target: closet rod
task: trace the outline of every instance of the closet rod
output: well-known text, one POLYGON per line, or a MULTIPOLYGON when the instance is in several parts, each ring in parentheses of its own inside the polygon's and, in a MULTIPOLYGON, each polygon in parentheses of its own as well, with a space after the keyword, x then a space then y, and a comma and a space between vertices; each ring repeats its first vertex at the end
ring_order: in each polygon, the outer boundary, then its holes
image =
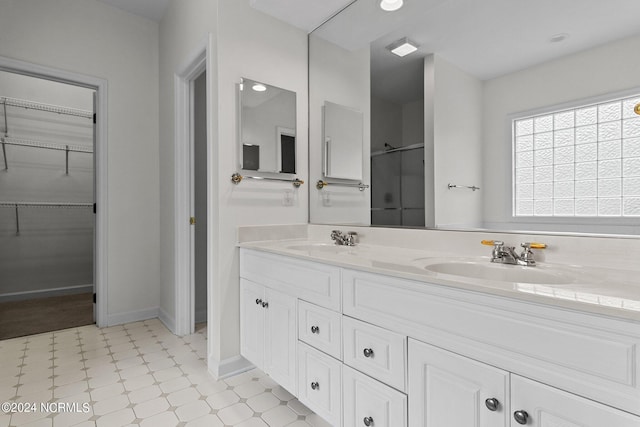
POLYGON ((3 144, 28 147, 48 149, 62 151, 85 153, 93 153, 93 149, 86 147, 74 145, 64 145, 32 140, 23 139, 15 138, 4 137, 0 138, 0 142, 3 144))
POLYGON ((6 106, 18 107, 23 108, 55 113, 91 119, 93 118, 93 112, 85 110, 78 109, 60 106, 32 101, 8 97, 0 97, 0 103, 6 106))
POLYGON ((94 206, 92 203, 60 203, 38 202, 0 202, 0 208, 12 208, 15 210, 16 230, 16 235, 20 235, 20 229, 19 208, 27 207, 48 208, 90 208, 94 206))
POLYGON ((8 208, 21 207, 19 208, 26 207, 49 208, 89 208, 93 207, 93 203, 69 203, 47 202, 18 202, 0 201, 0 207, 8 208))

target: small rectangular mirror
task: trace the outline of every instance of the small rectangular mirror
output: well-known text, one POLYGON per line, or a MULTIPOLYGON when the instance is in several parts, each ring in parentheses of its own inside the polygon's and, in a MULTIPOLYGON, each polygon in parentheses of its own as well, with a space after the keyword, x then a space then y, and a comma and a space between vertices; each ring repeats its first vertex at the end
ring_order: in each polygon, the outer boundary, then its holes
POLYGON ((323 154, 323 173, 325 178, 331 178, 361 181, 363 170, 363 113, 354 109, 330 102, 325 101, 323 108, 323 139, 324 143, 323 154))
POLYGON ((240 146, 240 169, 262 172, 296 174, 296 93, 291 91, 249 79, 243 78, 238 88, 240 104, 239 128, 240 146))

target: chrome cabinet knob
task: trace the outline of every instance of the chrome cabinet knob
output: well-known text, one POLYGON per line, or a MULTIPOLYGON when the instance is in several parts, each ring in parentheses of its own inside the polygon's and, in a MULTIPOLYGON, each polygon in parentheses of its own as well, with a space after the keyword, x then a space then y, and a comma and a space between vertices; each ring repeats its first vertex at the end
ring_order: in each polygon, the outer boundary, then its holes
POLYGON ((366 347, 363 351, 364 356, 368 358, 373 357, 374 353, 373 349, 367 348, 366 347))
POLYGON ((264 301, 266 302, 262 302, 262 304, 261 304, 263 308, 268 308, 268 304, 269 306, 268 302, 264 301))
POLYGON ((528 418, 529 416, 527 412, 523 410, 519 410, 514 412, 514 418, 518 424, 524 425, 527 424, 528 418))
POLYGON ((256 299, 256 301, 255 301, 257 305, 258 305, 262 304, 262 300, 260 299, 256 299))
POLYGON ((311 388, 314 390, 318 390, 319 388, 319 383, 317 382, 312 382, 311 384, 311 388))
POLYGON ((365 417, 363 420, 364 423, 366 427, 372 426, 374 425, 374 421, 372 417, 365 417))
POLYGON ((319 327, 317 326, 312 326, 311 328, 311 332, 314 334, 319 334, 319 327))
POLYGON ((497 411, 499 407, 499 401, 495 398, 488 398, 485 400, 485 404, 488 410, 489 409, 491 411, 497 411))

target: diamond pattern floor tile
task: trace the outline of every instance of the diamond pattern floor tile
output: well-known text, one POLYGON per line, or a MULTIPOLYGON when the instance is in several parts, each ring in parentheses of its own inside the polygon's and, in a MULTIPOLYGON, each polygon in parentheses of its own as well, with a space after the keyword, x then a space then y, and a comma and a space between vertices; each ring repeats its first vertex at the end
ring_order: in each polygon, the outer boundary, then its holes
POLYGON ((208 373, 206 362, 207 336, 206 324, 197 325, 195 334, 184 337, 174 336, 157 318, 102 329, 91 325, 43 334, 0 341, 0 401, 30 402, 78 405, 79 411, 70 411, 0 414, 0 427, 52 426, 100 427, 104 426, 171 427, 273 427, 280 426, 295 427, 330 426, 263 373, 256 369, 216 382, 208 373), (87 404, 87 412, 81 409, 87 404))

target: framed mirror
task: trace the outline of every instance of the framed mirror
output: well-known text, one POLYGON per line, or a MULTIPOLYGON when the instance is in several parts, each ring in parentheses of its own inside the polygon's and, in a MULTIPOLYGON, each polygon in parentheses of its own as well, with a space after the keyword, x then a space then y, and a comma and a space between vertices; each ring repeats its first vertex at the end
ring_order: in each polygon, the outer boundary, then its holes
MULTIPOLYGON (((407 1, 395 13, 381 10, 379 1, 356 0, 309 35, 310 156, 323 150, 325 143, 314 126, 314 112, 330 93, 338 104, 354 106, 363 113, 363 181, 372 183, 370 198, 333 197, 331 207, 311 202, 309 215, 313 223, 352 223, 390 225, 452 229, 640 235, 640 148, 640 57, 640 30, 634 17, 640 16, 640 3, 632 0, 586 0, 515 2, 509 0, 407 1)), ((310 157, 310 172, 318 160, 310 157)))
POLYGON ((329 178, 361 181, 363 169, 363 113, 351 108, 330 102, 325 101, 323 108, 323 138, 324 142, 323 159, 323 178, 329 178))
POLYGON ((243 78, 238 86, 239 106, 239 147, 240 169, 249 171, 290 174, 296 174, 296 96, 295 92, 280 88, 250 79, 243 78))

